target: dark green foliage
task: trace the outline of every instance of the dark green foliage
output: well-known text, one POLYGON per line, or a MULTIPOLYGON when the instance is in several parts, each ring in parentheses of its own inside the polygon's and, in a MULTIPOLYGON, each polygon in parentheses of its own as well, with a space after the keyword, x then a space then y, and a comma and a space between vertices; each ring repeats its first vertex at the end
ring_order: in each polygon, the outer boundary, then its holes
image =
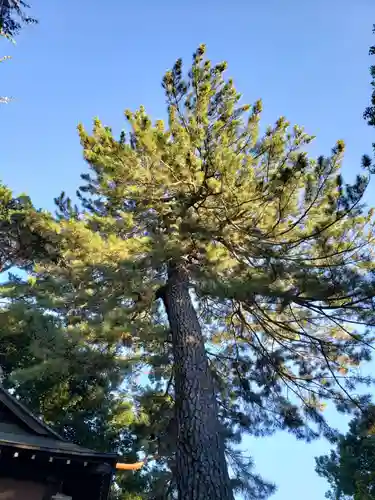
POLYGON ((49 217, 42 212, 35 209, 27 196, 14 197, 9 189, 3 185, 0 185, 0 272, 4 272, 12 267, 27 269, 37 260, 47 258, 57 261, 58 250, 45 234, 42 234, 38 227, 41 221, 49 217))
POLYGON ((0 30, 4 35, 12 38, 18 34, 23 25, 31 24, 35 24, 37 20, 27 15, 26 12, 31 6, 23 0, 1 0, 0 5, 0 30))
MULTIPOLYGON (((137 461, 135 437, 133 431, 135 416, 132 401, 118 389, 124 379, 125 374, 120 362, 109 352, 100 353, 78 338, 68 337, 64 334, 60 320, 52 316, 47 316, 30 306, 29 298, 26 293, 21 296, 19 287, 17 298, 12 298, 13 290, 5 286, 2 293, 11 301, 0 313, 0 364, 2 371, 2 383, 5 387, 14 391, 28 407, 64 437, 83 446, 100 451, 117 452, 123 460, 131 463, 137 461)), ((120 477, 128 492, 134 490, 138 492, 145 489, 147 482, 141 474, 128 473, 120 477)), ((20 279, 13 276, 12 283, 19 283, 20 279)))
POLYGON ((319 475, 327 480, 330 485, 330 490, 325 497, 334 500, 343 500, 347 499, 360 500, 371 500, 375 499, 375 407, 371 406, 362 414, 356 417, 350 424, 349 432, 344 436, 340 436, 336 449, 331 451, 329 455, 322 456, 316 459, 316 470, 319 475))

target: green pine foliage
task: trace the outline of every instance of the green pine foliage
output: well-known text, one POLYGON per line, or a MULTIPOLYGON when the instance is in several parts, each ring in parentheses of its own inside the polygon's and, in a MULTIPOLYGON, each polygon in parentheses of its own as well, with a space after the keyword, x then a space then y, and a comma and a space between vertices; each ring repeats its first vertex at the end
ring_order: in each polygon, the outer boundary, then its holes
POLYGON ((37 23, 36 19, 27 15, 27 11, 31 6, 23 0, 2 0, 0 7, 0 30, 4 35, 12 38, 17 35, 23 26, 37 23))
MULTIPOLYGON (((137 462, 137 445, 132 428, 142 423, 143 415, 137 417, 132 400, 120 389, 126 375, 126 367, 109 351, 101 352, 83 338, 69 334, 64 327, 64 322, 54 314, 46 314, 43 308, 35 307, 35 300, 27 290, 32 280, 25 286, 20 278, 14 275, 10 277, 13 285, 5 284, 0 292, 7 302, 2 304, 0 315, 0 362, 3 386, 12 391, 37 415, 68 440, 89 448, 105 452, 117 452, 125 462, 137 462)), ((138 492, 146 489, 148 479, 143 473, 126 473, 120 479, 128 492, 133 491, 138 492)))
POLYGON ((319 475, 327 480, 330 486, 330 491, 327 492, 326 498, 333 500, 373 500, 375 497, 375 409, 371 405, 367 410, 356 417, 350 424, 350 429, 344 436, 340 436, 335 450, 331 450, 329 455, 321 456, 316 459, 316 470, 319 475))
MULTIPOLYGON (((214 65, 206 58, 204 45, 194 54, 192 68, 185 78, 180 59, 163 79, 168 115, 167 121, 152 122, 144 107, 125 113, 129 129, 118 138, 96 118, 92 133, 79 125, 80 139, 90 171, 82 175, 78 207, 64 193, 56 200, 58 211, 55 220, 44 218, 38 227, 59 250, 57 261, 40 261, 27 284, 12 281, 2 289, 13 307, 51 318, 59 318, 59 336, 81 348, 65 359, 66 378, 78 368, 87 376, 119 376, 111 387, 119 389, 119 378, 127 379, 127 396, 131 398, 136 420, 123 423, 137 435, 137 449, 157 459, 149 465, 148 495, 174 494, 178 480, 175 473, 176 429, 174 406, 183 397, 176 389, 176 360, 173 354, 174 330, 167 320, 161 299, 173 264, 183 265, 201 326, 209 365, 209 378, 214 382, 218 403, 218 413, 234 490, 257 499, 266 498, 274 489, 255 474, 237 448, 244 434, 260 436, 284 429, 307 442, 322 435, 332 440, 337 436, 324 419, 324 406, 330 401, 339 411, 350 411, 367 402, 367 398, 354 395, 357 384, 372 382, 355 371, 362 362, 370 359, 372 339, 368 330, 373 324, 374 271, 373 256, 374 230, 373 212, 364 206, 363 197, 369 182, 369 158, 363 157, 363 171, 352 184, 345 184, 341 172, 345 144, 339 140, 328 157, 309 158, 305 150, 314 138, 282 117, 261 136, 259 124, 263 104, 243 105, 232 80, 225 77, 226 63, 214 65), (139 383, 136 377, 146 367, 149 371, 149 388, 139 383)), ((50 368, 41 376, 42 365, 34 363, 41 380, 48 379, 50 368)))
POLYGON ((42 220, 49 217, 47 214, 35 209, 32 204, 30 199, 25 195, 14 197, 11 191, 5 185, 0 183, 0 272, 4 272, 13 267, 17 267, 23 269, 27 269, 34 264, 35 260, 46 259, 56 261, 58 251, 56 247, 52 245, 47 236, 38 229, 42 220))

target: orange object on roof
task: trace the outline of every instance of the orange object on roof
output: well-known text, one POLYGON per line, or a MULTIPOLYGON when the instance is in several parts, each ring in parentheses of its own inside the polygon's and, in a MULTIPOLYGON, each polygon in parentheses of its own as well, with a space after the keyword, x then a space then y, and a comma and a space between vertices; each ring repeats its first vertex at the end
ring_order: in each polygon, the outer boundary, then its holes
POLYGON ((138 462, 133 464, 117 463, 116 466, 116 470, 138 470, 142 468, 145 462, 138 462))

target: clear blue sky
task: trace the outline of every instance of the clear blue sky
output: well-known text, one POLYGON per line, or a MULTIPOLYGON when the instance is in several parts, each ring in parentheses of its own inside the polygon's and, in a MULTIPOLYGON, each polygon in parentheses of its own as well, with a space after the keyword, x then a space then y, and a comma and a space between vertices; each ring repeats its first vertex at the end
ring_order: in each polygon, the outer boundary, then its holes
MULTIPOLYGON (((0 177, 17 192, 27 191, 37 205, 51 208, 51 199, 63 189, 73 194, 84 166, 75 128, 80 120, 89 126, 92 118, 97 115, 117 132, 122 128, 124 107, 134 108, 143 103, 154 118, 164 117, 164 104, 160 81, 165 70, 180 56, 189 62, 193 50, 202 42, 207 44, 212 60, 228 59, 230 72, 248 102, 260 97, 265 101, 264 124, 272 123, 279 115, 286 115, 291 122, 306 126, 308 131, 317 135, 314 150, 315 154, 327 154, 337 138, 347 141, 346 172, 349 176, 357 172, 361 154, 370 151, 374 133, 363 123, 361 116, 370 96, 368 48, 372 40, 371 29, 375 19, 375 0, 250 0, 174 2, 170 0, 112 1, 86 0, 30 0, 41 25, 25 30, 14 49, 3 41, 0 54, 12 54, 13 60, 2 65, 0 95, 13 95, 16 101, 1 108, 2 120, 0 177)), ((273 500, 323 500, 326 484, 314 474, 314 456, 327 450, 326 443, 300 444, 287 435, 279 435, 270 439, 245 442, 254 457, 258 471, 278 483, 279 489, 273 500)), ((333 424, 338 425, 340 421, 333 415, 333 424)), ((373 187, 369 197, 371 203, 374 191, 373 187)))

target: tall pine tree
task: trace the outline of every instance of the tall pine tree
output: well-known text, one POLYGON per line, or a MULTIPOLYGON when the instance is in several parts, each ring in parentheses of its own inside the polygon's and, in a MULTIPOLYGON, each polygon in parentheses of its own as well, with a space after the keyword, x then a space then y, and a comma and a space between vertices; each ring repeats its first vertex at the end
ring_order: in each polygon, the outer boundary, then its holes
POLYGON ((90 172, 82 175, 84 183, 79 190, 79 209, 63 194, 56 200, 59 210, 55 221, 47 223, 44 232, 59 246, 59 263, 43 262, 34 269, 34 279, 24 286, 33 305, 61 318, 66 336, 77 336, 98 352, 109 350, 125 360, 133 374, 148 366, 150 387, 135 382, 129 388, 138 412, 147 411, 148 421, 137 428, 145 453, 156 454, 156 468, 171 470, 171 479, 161 476, 162 493, 189 500, 232 499, 235 491, 246 490, 250 498, 265 498, 273 488, 246 468, 246 463, 237 448, 243 433, 259 436, 285 428, 301 439, 311 440, 322 434, 331 440, 336 436, 322 414, 328 400, 341 411, 351 411, 367 401, 352 394, 357 383, 370 381, 355 372, 361 361, 370 359, 371 337, 367 327, 373 326, 374 268, 373 260, 374 226, 372 210, 366 210, 362 200, 369 181, 370 159, 363 157, 363 172, 352 185, 345 184, 340 173, 345 146, 340 140, 329 157, 309 158, 303 149, 314 139, 298 126, 293 127, 282 117, 260 137, 259 126, 262 104, 242 105, 232 80, 225 80, 226 63, 212 65, 201 46, 194 55, 192 67, 185 79, 180 59, 162 80, 168 107, 168 123, 151 121, 144 108, 125 114, 131 130, 118 139, 97 118, 91 135, 80 125, 79 133, 90 172))

